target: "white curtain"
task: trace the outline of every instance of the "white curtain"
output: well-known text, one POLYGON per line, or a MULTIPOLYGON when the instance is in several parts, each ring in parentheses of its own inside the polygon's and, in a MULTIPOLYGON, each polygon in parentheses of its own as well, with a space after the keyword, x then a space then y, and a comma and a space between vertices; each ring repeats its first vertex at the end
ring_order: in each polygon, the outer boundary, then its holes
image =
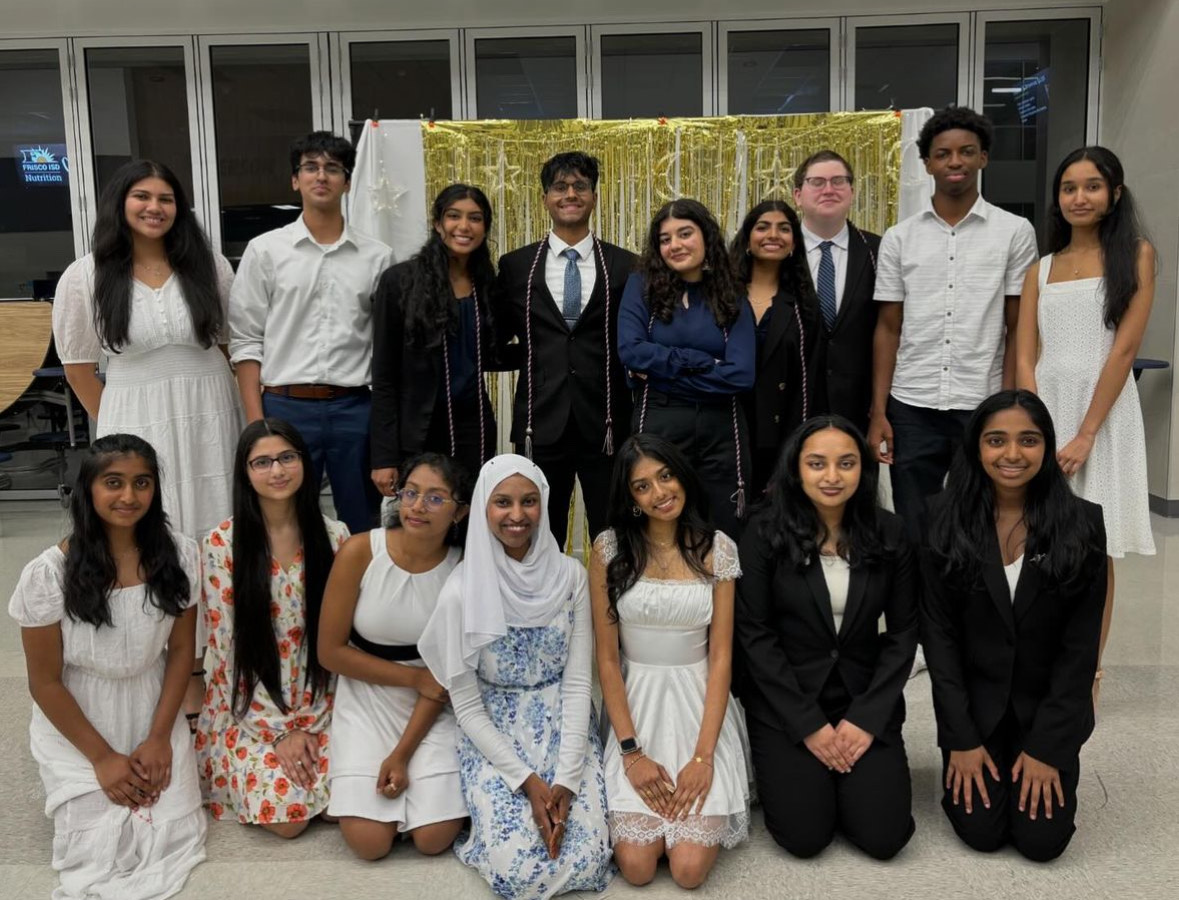
POLYGON ((419 249, 427 235, 427 199, 421 124, 416 120, 366 120, 358 143, 356 164, 351 183, 347 213, 350 226, 364 234, 382 241, 393 248, 395 261, 404 261, 419 249))
POLYGON ((918 151, 916 141, 921 128, 927 120, 933 116, 934 112, 930 107, 902 111, 902 138, 901 167, 898 206, 898 221, 909 217, 921 209, 927 197, 931 196, 933 189, 933 180, 926 172, 918 151))

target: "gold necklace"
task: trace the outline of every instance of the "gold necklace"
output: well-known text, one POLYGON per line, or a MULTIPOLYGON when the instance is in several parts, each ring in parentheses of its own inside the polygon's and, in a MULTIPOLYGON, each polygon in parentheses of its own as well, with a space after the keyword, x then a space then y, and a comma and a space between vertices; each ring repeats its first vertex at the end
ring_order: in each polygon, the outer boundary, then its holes
POLYGON ((161 277, 165 274, 166 270, 164 266, 153 266, 143 262, 137 262, 134 264, 151 275, 157 278, 161 277))

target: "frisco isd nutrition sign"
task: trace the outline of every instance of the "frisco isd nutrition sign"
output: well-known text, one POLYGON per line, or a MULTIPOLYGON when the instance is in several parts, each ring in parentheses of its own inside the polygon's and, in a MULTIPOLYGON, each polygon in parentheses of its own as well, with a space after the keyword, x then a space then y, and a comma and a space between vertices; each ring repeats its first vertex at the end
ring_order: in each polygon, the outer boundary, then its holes
POLYGON ((69 163, 66 144, 44 144, 40 145, 15 145, 16 163, 22 183, 29 186, 46 185, 64 186, 68 183, 69 163))

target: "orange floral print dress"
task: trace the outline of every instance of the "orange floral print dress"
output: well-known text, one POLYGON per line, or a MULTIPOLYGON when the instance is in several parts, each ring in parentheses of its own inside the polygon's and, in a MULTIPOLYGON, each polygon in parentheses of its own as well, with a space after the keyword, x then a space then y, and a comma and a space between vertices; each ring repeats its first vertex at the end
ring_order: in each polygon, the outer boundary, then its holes
MULTIPOLYGON (((304 821, 326 810, 328 803, 328 755, 332 690, 312 700, 306 681, 307 659, 302 550, 287 570, 272 560, 271 577, 271 616, 279 651, 280 677, 289 711, 283 713, 260 683, 255 689, 246 715, 239 720, 232 713, 233 655, 232 518, 215 529, 204 539, 202 609, 208 634, 207 687, 196 739, 198 766, 207 806, 215 819, 235 819, 244 824, 266 824, 304 821), (290 730, 303 730, 319 738, 318 779, 310 791, 304 790, 284 772, 272 745, 276 737, 290 730)), ((324 517, 333 548, 336 552, 350 534, 344 524, 324 517)))

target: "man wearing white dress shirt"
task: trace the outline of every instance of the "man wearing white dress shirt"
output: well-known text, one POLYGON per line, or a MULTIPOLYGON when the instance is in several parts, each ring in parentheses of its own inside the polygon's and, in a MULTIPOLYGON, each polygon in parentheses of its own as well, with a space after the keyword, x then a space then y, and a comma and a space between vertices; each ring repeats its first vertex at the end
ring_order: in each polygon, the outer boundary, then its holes
POLYGON ((918 148, 936 188, 925 209, 887 230, 880 247, 875 292, 879 310, 874 349, 874 396, 868 440, 882 462, 890 463, 895 507, 914 534, 926 499, 940 490, 971 411, 990 394, 1014 384, 1014 340, 1023 275, 1037 257, 1036 235, 1029 221, 985 202, 978 190, 979 173, 986 165, 992 133, 991 121, 968 108, 945 108, 925 123, 918 138, 918 148))
POLYGON ((825 378, 819 381, 827 393, 819 408, 846 417, 866 433, 872 396, 872 347, 878 307, 873 298, 879 235, 858 228, 847 219, 855 196, 854 173, 849 163, 839 154, 826 148, 811 155, 795 171, 793 199, 802 216, 802 243, 815 287, 826 337, 825 378))
POLYGON ((303 213, 293 223, 253 238, 244 252, 231 293, 229 311, 231 353, 248 422, 270 415, 288 421, 300 431, 312 452, 304 474, 319 483, 326 467, 337 515, 353 533, 371 528, 380 500, 368 477, 371 362, 371 302, 380 275, 393 261, 390 247, 351 230, 344 221, 341 204, 348 190, 356 153, 348 141, 329 132, 315 132, 295 142, 291 149, 292 189, 302 197, 303 213))

